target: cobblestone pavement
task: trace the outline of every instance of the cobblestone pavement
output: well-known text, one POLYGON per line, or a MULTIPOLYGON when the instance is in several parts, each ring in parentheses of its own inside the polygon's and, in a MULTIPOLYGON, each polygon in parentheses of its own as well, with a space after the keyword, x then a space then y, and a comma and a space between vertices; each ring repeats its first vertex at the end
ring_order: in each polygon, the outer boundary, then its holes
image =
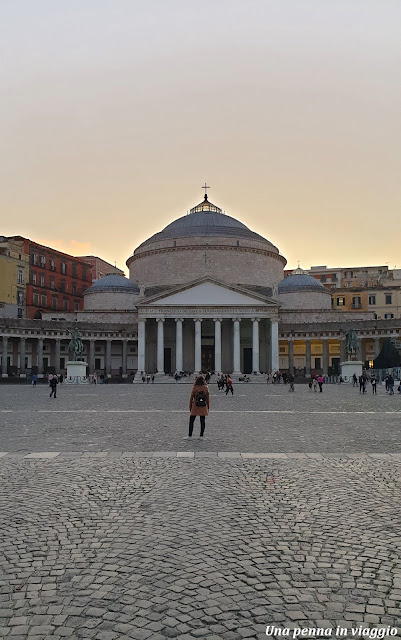
POLYGON ((234 397, 219 393, 215 385, 211 386, 211 412, 207 420, 205 443, 196 441, 184 444, 182 438, 187 433, 189 385, 121 385, 102 385, 80 388, 59 386, 57 400, 50 399, 47 385, 41 385, 34 389, 28 386, 0 385, 0 430, 2 451, 98 451, 102 450, 127 451, 177 451, 183 448, 212 451, 321 452, 401 452, 401 394, 388 396, 381 387, 377 396, 359 394, 358 390, 348 385, 325 385, 323 394, 310 392, 307 385, 298 385, 294 394, 285 385, 268 385, 236 384, 234 397))
POLYGON ((47 388, 1 388, 0 456, 0 639, 91 638, 95 640, 161 640, 165 638, 223 640, 265 637, 266 627, 313 628, 343 628, 372 630, 379 626, 397 628, 401 635, 400 479, 401 455, 395 444, 400 436, 400 398, 381 395, 376 399, 360 396, 351 389, 325 388, 325 394, 310 397, 304 388, 287 395, 286 389, 248 387, 246 397, 215 398, 216 408, 230 406, 235 412, 224 415, 238 448, 234 450, 229 437, 217 436, 216 414, 210 413, 208 427, 210 434, 205 443, 182 441, 187 413, 171 413, 182 408, 190 390, 164 385, 161 393, 155 388, 109 387, 82 391, 61 388, 56 402, 46 397, 47 388), (254 414, 238 413, 267 405, 276 412, 254 423, 254 414), (296 418, 308 438, 301 448, 296 424, 296 418), (159 413, 128 414, 134 404, 141 411, 160 409, 159 413), (170 424, 171 436, 160 435, 160 424, 170 424), (263 436, 267 426, 274 437, 269 448, 263 436), (53 408, 74 413, 38 413, 53 408), (111 429, 112 440, 106 446, 102 439, 111 429), (381 446, 370 447, 367 433, 377 443, 381 446), (267 452, 259 459, 251 451, 267 452), (271 456, 281 445, 282 455, 271 456), (84 432, 91 434, 92 449, 84 432))

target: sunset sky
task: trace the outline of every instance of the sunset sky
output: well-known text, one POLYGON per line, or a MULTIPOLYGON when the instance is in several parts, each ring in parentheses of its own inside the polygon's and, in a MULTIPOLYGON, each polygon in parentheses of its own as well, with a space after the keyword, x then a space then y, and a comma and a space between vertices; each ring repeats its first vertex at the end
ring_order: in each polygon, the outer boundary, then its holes
POLYGON ((0 4, 0 235, 22 235, 74 255, 95 254, 125 269, 125 262, 136 246, 203 199, 202 183, 210 184, 209 199, 278 246, 290 267, 315 265, 344 266, 377 264, 401 267, 400 237, 401 131, 401 1, 395 0, 2 0, 0 4))

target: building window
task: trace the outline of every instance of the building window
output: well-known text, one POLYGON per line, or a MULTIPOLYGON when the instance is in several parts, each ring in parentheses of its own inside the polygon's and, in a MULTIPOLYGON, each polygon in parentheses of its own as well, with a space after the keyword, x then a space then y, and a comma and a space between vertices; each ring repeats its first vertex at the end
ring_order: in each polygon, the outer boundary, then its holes
POLYGON ((38 293, 33 293, 33 304, 36 306, 40 305, 39 304, 39 297, 38 293))
POLYGON ((344 306, 345 304, 345 297, 337 297, 337 306, 344 306))
POLYGON ((384 313, 384 318, 386 319, 390 319, 394 318, 394 314, 390 313, 386 313, 385 315, 384 313))
POLYGON ((46 306, 47 304, 47 298, 46 294, 42 294, 41 297, 41 306, 46 306))
POLYGON ((63 292, 65 291, 65 280, 61 280, 60 282, 59 289, 62 293, 63 292))
POLYGON ((49 281, 49 285, 51 289, 54 289, 55 285, 54 277, 50 277, 49 281))
POLYGON ((18 308, 17 311, 17 316, 18 318, 22 318, 23 316, 23 310, 22 308, 18 308))
POLYGON ((23 284, 23 271, 22 269, 18 269, 17 283, 19 284, 23 284))
POLYGON ((82 267, 82 280, 85 281, 86 281, 87 277, 86 267, 82 267))
POLYGON ((332 277, 332 282, 337 282, 337 274, 332 274, 331 279, 332 277))
POLYGON ((57 310, 58 302, 57 296, 52 296, 52 308, 53 310, 57 310))
POLYGON ((72 283, 72 295, 76 295, 76 283, 72 283))
POLYGON ((77 275, 77 271, 76 264, 74 263, 72 263, 72 277, 76 277, 77 275))
POLYGON ((30 257, 31 263, 31 265, 37 265, 38 263, 38 258, 37 254, 32 253, 30 257))
POLYGON ((45 286, 45 278, 43 274, 41 274, 40 277, 40 286, 43 287, 45 286))
POLYGON ((385 294, 385 304, 392 304, 392 294, 385 294))
POLYGON ((327 282, 326 281, 326 275, 321 275, 320 277, 320 281, 323 283, 327 282))
POLYGON ((37 283, 37 274, 34 272, 32 272, 31 275, 31 283, 34 285, 38 284, 37 283))
POLYGON ((45 256, 41 255, 40 254, 39 261, 40 266, 44 268, 46 264, 46 261, 45 256))
POLYGON ((361 308, 361 297, 359 296, 354 296, 352 299, 352 308, 361 308))
POLYGON ((369 298, 369 305, 376 305, 376 295, 370 295, 369 298))
POLYGON ((17 293, 17 305, 21 306, 22 305, 24 304, 24 292, 20 290, 18 290, 17 293))
POLYGON ((55 271, 56 267, 55 266, 55 261, 54 259, 50 259, 50 269, 53 271, 55 271))
POLYGON ((75 311, 79 310, 79 301, 75 300, 74 303, 74 309, 75 311))
POLYGON ((62 275, 63 274, 66 274, 66 264, 62 262, 61 262, 60 266, 62 275))
POLYGON ((68 299, 64 299, 63 302, 63 309, 64 311, 68 311, 69 309, 69 303, 68 299))

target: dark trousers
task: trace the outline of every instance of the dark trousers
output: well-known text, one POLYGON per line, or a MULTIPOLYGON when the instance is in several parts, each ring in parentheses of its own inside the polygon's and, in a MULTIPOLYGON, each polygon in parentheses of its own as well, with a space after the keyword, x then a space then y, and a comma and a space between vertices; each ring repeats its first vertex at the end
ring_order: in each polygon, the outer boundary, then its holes
MULTIPOLYGON (((189 431, 188 435, 191 437, 193 433, 194 422, 196 417, 197 416, 191 415, 189 421, 189 431)), ((199 416, 200 418, 200 423, 201 427, 200 436, 203 437, 205 429, 205 416, 199 416)))
POLYGON ((322 392, 322 384, 324 383, 318 382, 319 387, 319 391, 322 392))
POLYGON ((377 392, 376 385, 372 385, 372 392, 373 394, 377 394, 377 392))
POLYGON ((226 386, 226 390, 225 394, 227 395, 229 392, 230 390, 232 395, 233 395, 233 387, 231 386, 226 386))
POLYGON ((50 396, 51 398, 54 393, 54 398, 56 398, 56 387, 52 387, 51 390, 50 396))

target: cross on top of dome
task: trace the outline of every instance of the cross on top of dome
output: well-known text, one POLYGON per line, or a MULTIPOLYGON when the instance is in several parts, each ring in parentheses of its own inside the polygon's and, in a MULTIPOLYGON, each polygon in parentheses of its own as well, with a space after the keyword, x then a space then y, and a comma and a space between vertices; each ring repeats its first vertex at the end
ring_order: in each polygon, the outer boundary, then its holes
POLYGON ((208 200, 207 191, 210 188, 205 181, 205 185, 202 188, 205 190, 204 199, 201 203, 190 209, 190 213, 201 212, 209 213, 212 212, 223 213, 221 208, 218 207, 212 203, 208 200))

